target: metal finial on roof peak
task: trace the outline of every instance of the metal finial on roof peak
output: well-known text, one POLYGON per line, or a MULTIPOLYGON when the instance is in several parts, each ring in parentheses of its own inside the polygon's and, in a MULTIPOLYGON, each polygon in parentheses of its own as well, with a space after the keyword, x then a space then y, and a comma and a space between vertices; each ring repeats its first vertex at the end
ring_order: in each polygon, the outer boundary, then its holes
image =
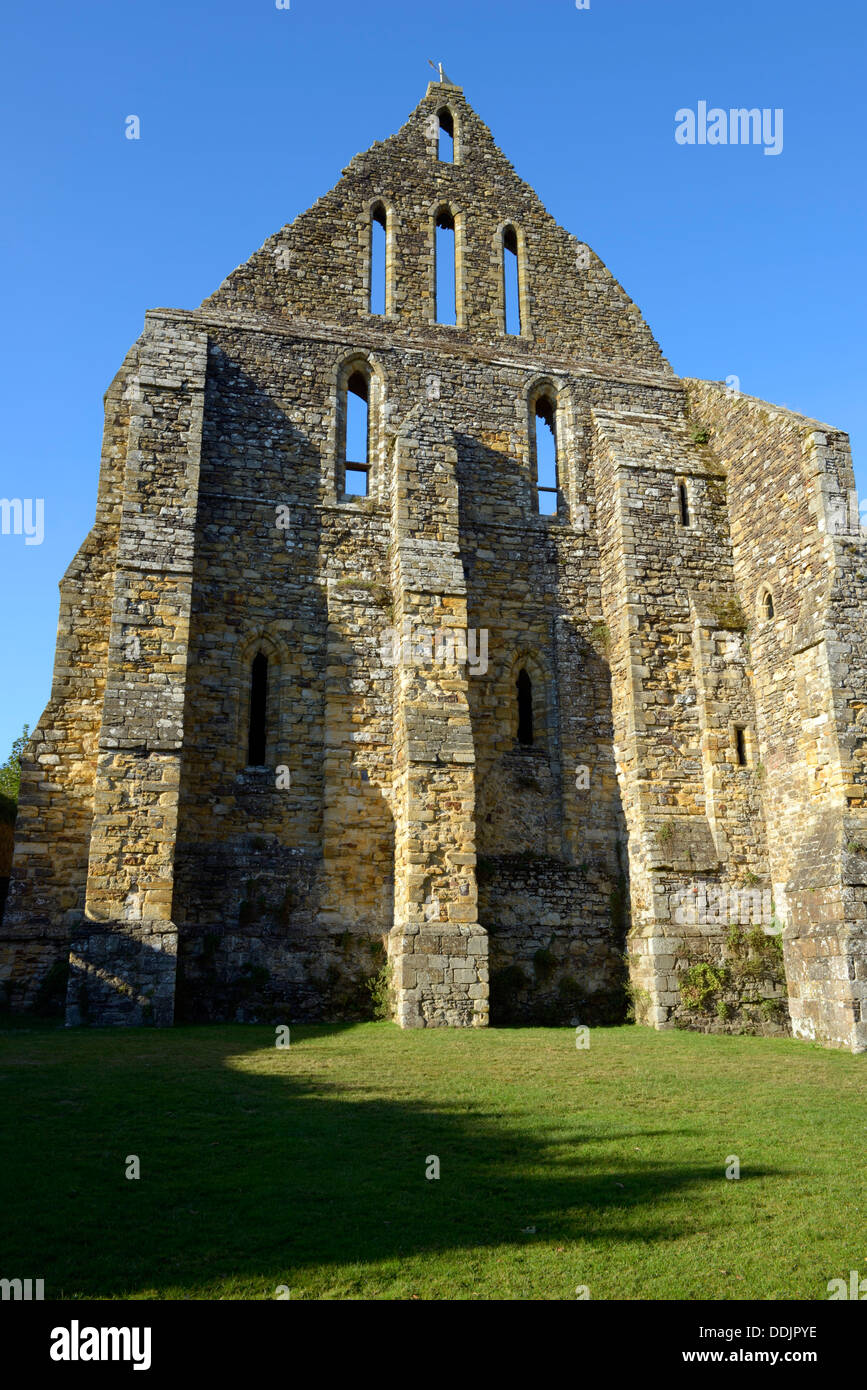
POLYGON ((445 73, 441 62, 436 63, 431 60, 427 61, 434 71, 438 73, 438 82, 443 85, 456 86, 448 77, 445 73))

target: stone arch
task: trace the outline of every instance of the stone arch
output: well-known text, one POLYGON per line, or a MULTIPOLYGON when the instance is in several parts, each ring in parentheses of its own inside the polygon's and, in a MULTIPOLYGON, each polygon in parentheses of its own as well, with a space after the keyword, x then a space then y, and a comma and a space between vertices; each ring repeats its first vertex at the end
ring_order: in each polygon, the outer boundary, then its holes
POLYGON ((260 628, 247 635, 237 646, 229 679, 234 691, 235 722, 234 739, 236 771, 242 771, 252 766, 248 761, 250 726, 250 699, 253 664, 258 655, 264 655, 267 660, 267 707, 264 763, 255 765, 273 769, 279 761, 285 745, 285 729, 284 687, 289 669, 289 654, 285 642, 270 630, 260 628))
POLYGON ((678 475, 675 479, 675 509, 679 527, 684 530, 695 530, 695 514, 694 501, 692 493, 691 481, 686 475, 678 475))
POLYGON ((509 688, 512 699, 509 714, 512 743, 548 752, 551 717, 550 702, 552 677, 534 649, 524 649, 515 654, 509 667, 509 688), (518 696, 518 685, 520 674, 524 673, 530 684, 532 725, 533 736, 529 744, 520 738, 519 726, 521 713, 521 702, 518 696))
POLYGON ((495 273, 495 302, 498 327, 501 332, 506 333, 505 273, 505 258, 507 238, 510 232, 514 237, 516 250, 518 274, 520 324, 520 337, 525 338, 532 337, 530 325, 530 299, 526 237, 520 221, 516 219, 508 219, 498 224, 492 242, 492 261, 495 273))
POLYGON ((397 214, 393 202, 384 195, 378 194, 367 202, 362 211, 359 227, 359 239, 362 270, 362 290, 364 307, 367 314, 371 314, 372 262, 373 223, 378 220, 385 229, 385 302, 383 315, 372 315, 376 318, 396 316, 396 302, 397 276, 396 261, 397 239, 397 214))
POLYGON ((537 451, 537 415, 547 420, 553 430, 556 449, 557 495, 557 517, 561 515, 569 501, 569 491, 566 485, 566 418, 563 406, 564 396, 562 385, 551 376, 541 376, 534 379, 526 389, 524 430, 527 443, 527 460, 528 480, 532 505, 532 515, 539 516, 538 466, 537 451))
POLYGON ((351 378, 358 372, 365 376, 368 388, 368 497, 378 501, 382 499, 384 486, 386 380, 379 355, 358 350, 340 357, 333 368, 331 381, 332 416, 329 429, 329 445, 326 458, 327 474, 323 481, 326 500, 332 502, 351 502, 356 499, 345 497, 345 479, 346 397, 351 378))
POLYGON ((769 583, 765 583, 760 586, 757 597, 757 612, 759 623, 764 624, 773 622, 776 617, 776 604, 773 590, 769 583))
POLYGON ((455 325, 439 324, 440 327, 451 327, 462 328, 466 326, 466 305, 465 282, 466 269, 465 240, 465 212, 461 205, 446 197, 437 199, 428 206, 428 250, 429 254, 428 301, 427 317, 431 323, 439 323, 437 316, 437 289, 436 228, 445 224, 439 219, 448 217, 454 229, 455 293, 455 325))
POLYGON ((461 163, 462 148, 460 119, 454 108, 447 102, 442 102, 437 108, 435 114, 436 127, 435 144, 436 157, 439 162, 450 163, 454 165, 461 163), (440 131, 445 131, 452 138, 452 161, 443 161, 440 156, 440 131))
POLYGON ((550 854, 559 852, 561 812, 558 760, 556 754, 556 694, 552 670, 535 648, 524 647, 512 651, 498 667, 494 677, 494 704, 484 736, 497 751, 493 758, 486 758, 477 786, 476 815, 478 852, 487 856, 520 853, 550 854), (533 730, 533 743, 522 742, 519 736, 519 709, 518 683, 523 672, 531 687, 533 730))

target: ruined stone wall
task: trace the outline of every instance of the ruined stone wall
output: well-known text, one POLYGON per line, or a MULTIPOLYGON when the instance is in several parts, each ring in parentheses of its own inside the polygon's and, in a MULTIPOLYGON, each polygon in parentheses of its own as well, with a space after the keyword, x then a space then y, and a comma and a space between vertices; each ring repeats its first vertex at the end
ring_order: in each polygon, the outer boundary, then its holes
POLYGON ((388 319, 394 341, 409 344, 434 320, 434 219, 437 208, 447 203, 459 224, 460 289, 457 327, 439 329, 465 345, 490 344, 503 336, 501 232, 507 222, 518 230, 524 281, 525 321, 519 347, 575 361, 599 361, 670 374, 670 370, 638 310, 599 259, 559 226, 496 146, 490 132, 456 88, 431 83, 426 96, 397 134, 354 157, 337 185, 239 267, 201 307, 207 311, 370 326, 368 254, 371 206, 381 200, 388 211, 392 316, 388 319), (435 115, 446 104, 457 125, 457 161, 448 164, 437 159, 435 115))
POLYGON ((590 860, 575 864, 539 854, 521 852, 497 856, 478 856, 479 914, 488 934, 491 987, 491 1022, 495 1025, 600 1025, 624 1022, 627 1012, 625 949, 628 908, 625 877, 615 877, 607 861, 590 860))
POLYGON ((854 1046, 864 1042, 867 734, 863 548, 830 523, 853 508, 845 437, 756 403, 734 405, 718 387, 677 382, 636 308, 597 257, 555 224, 454 86, 434 83, 399 134, 355 157, 334 189, 270 240, 196 311, 154 310, 108 397, 97 525, 64 580, 55 688, 24 773, 14 888, 0 952, 0 974, 18 973, 22 1002, 70 946, 69 1021, 353 1018, 369 1013, 375 993, 403 1026, 534 1022, 614 1022, 632 1011, 652 1025, 775 1032, 788 1028, 780 951, 765 931, 772 901, 787 917, 786 961, 796 1032, 854 1046), (343 448, 348 380, 360 369, 369 383, 368 497, 348 496, 343 448), (559 495, 556 517, 537 513, 534 405, 543 394, 555 415, 559 495), (444 209, 455 220, 457 324, 435 322, 435 228, 444 209), (248 740, 252 662, 267 657, 267 743, 261 765, 250 766, 248 740), (371 220, 387 219, 386 313, 369 313, 371 220), (518 249, 521 332, 505 333, 503 262, 506 228, 518 249), (436 113, 447 105, 456 127, 455 163, 436 158, 436 113), (533 742, 518 740, 518 672, 532 681, 533 742), (768 583, 779 607, 773 624, 762 623, 760 595, 768 583))
POLYGON ((467 557, 470 627, 487 632, 488 665, 484 677, 470 675, 470 698, 477 763, 477 844, 487 876, 479 917, 491 933, 491 1008, 495 1020, 570 1021, 578 1003, 596 1018, 624 1017, 625 917, 610 905, 623 899, 627 867, 626 836, 612 749, 611 689, 601 600, 595 490, 588 444, 593 405, 651 404, 666 413, 679 409, 679 392, 555 371, 542 379, 556 400, 560 510, 556 517, 537 514, 529 403, 541 380, 516 374, 499 365, 495 391, 477 392, 475 437, 461 438, 462 550, 467 557), (535 740, 530 748, 517 743, 516 676, 523 667, 533 681, 535 740), (541 981, 537 969, 539 951, 557 956, 557 967, 541 981), (497 423, 516 415, 514 425, 497 446, 497 423), (592 968, 575 970, 585 960, 593 960, 592 968))
POLYGON ((0 928, 0 976, 10 1005, 17 1009, 35 1003, 50 971, 59 976, 67 964, 69 924, 79 916, 84 906, 98 741, 105 687, 114 571, 131 406, 129 386, 138 358, 138 345, 132 349, 105 395, 105 422, 94 525, 61 580, 57 643, 51 695, 23 757, 16 829, 16 850, 9 895, 0 928))
POLYGON ((865 543, 858 537, 853 475, 846 437, 817 422, 708 383, 690 382, 692 417, 708 430, 710 444, 727 469, 735 579, 748 617, 755 675, 759 746, 775 907, 786 928, 784 940, 791 1009, 795 1034, 851 1046, 867 1046, 865 931, 867 915, 867 828, 864 810, 865 721, 864 693, 867 668, 863 630, 867 586, 865 543), (772 593, 774 614, 769 620, 762 605, 765 592, 772 593))
POLYGON ((174 863, 184 719, 207 339, 191 326, 179 333, 149 318, 142 337, 135 374, 128 387, 131 412, 123 478, 123 498, 114 572, 108 657, 96 769, 84 913, 70 928, 69 1016, 109 1020, 108 1000, 124 994, 134 1006, 123 1014, 126 1022, 172 1022, 177 934, 173 921, 174 863))
POLYGON ((755 753, 756 721, 751 668, 733 574, 724 471, 701 435, 689 430, 685 421, 645 413, 598 410, 594 413, 596 484, 602 552, 602 601, 609 632, 615 749, 628 833, 632 922, 629 942, 632 992, 638 1018, 662 1026, 779 1028, 780 981, 773 961, 739 994, 722 987, 732 981, 727 949, 730 927, 742 925, 742 895, 758 893, 759 921, 749 911, 746 924, 760 927, 767 867, 760 779, 755 753), (697 978, 718 980, 718 990, 697 992, 689 986, 697 978), (742 729, 747 759, 739 765, 737 729, 742 729), (766 1000, 765 1017, 754 1009, 766 1000))
MULTIPOLYGON (((201 480, 200 570, 194 598, 193 647, 179 867, 182 963, 204 954, 219 973, 220 951, 205 950, 206 940, 226 932, 247 971, 267 972, 263 1003, 310 996, 313 977, 327 1011, 329 992, 352 996, 377 962, 376 943, 393 925, 395 823, 400 811, 390 747, 398 726, 391 718, 391 672, 383 658, 390 632, 402 633, 407 619, 431 632, 456 620, 433 605, 402 608, 384 558, 393 527, 383 499, 398 474, 393 448, 401 430, 411 439, 440 410, 455 444, 460 552, 466 579, 466 624, 476 643, 485 634, 487 663, 483 672, 470 666, 467 690, 475 753, 476 845, 486 855, 532 852, 553 857, 552 901, 562 894, 556 869, 590 863, 602 886, 573 905, 570 931, 596 933, 609 941, 608 989, 618 996, 622 946, 610 932, 610 900, 624 872, 623 829, 611 747, 611 716, 586 439, 592 401, 650 403, 670 413, 681 406, 678 391, 569 373, 528 372, 511 341, 496 366, 476 363, 466 348, 432 333, 424 352, 399 350, 385 327, 359 335, 245 330, 198 313, 211 341, 201 480), (361 355, 375 367, 378 397, 371 429, 378 439, 369 499, 339 496, 339 383, 348 364, 361 355), (537 516, 532 464, 530 397, 542 379, 557 392, 563 509, 557 518, 537 516), (267 772, 245 768, 244 740, 249 660, 263 642, 275 666, 278 724, 267 772), (521 664, 534 670, 538 703, 538 743, 530 750, 515 746, 515 675, 521 664), (276 788, 274 767, 290 769, 291 788, 276 788), (243 555, 245 587, 237 585, 238 555, 243 555), (306 881, 303 896, 292 884, 300 873, 306 881)), ((416 489, 411 510, 413 535, 429 543, 441 537, 428 489, 416 489)), ((525 904, 531 916, 539 912, 538 883, 525 904)))

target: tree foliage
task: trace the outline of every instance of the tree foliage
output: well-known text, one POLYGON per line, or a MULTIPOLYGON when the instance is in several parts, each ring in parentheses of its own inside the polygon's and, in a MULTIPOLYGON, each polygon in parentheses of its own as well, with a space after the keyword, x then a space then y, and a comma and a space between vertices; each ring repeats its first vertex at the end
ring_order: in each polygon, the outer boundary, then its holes
POLYGON ((17 806, 21 773, 21 758, 30 740, 30 733, 29 726, 25 724, 21 735, 13 741, 12 747, 9 757, 0 767, 0 796, 12 802, 17 806))

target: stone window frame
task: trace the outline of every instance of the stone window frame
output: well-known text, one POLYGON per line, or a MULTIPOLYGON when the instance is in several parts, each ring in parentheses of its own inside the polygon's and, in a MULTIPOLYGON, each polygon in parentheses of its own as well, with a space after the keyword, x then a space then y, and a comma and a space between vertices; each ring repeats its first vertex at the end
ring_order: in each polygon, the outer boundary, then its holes
POLYGON ((462 124, 458 114, 454 107, 447 101, 437 101, 433 112, 436 122, 436 131, 433 142, 433 149, 434 159, 438 167, 448 168, 457 166, 463 162, 463 151, 462 124), (439 143, 440 117, 443 112, 447 112, 451 118, 453 130, 453 158, 451 162, 441 161, 439 157, 439 143))
POLYGON ((285 747, 285 704, 283 693, 289 670, 289 656, 285 643, 266 628, 259 628, 245 638, 239 646, 233 663, 235 719, 235 771, 238 776, 257 774, 261 777, 274 777, 276 768, 283 761, 282 754, 285 747), (250 681, 253 660, 260 651, 268 658, 267 686, 268 720, 266 731, 266 756, 264 765, 249 765, 248 759, 250 681))
POLYGON ((429 298, 427 312, 427 321, 438 328, 453 331, 466 328, 466 268, 465 245, 465 211, 462 205, 445 196, 436 198, 428 207, 428 249, 429 269, 428 280, 429 298), (455 282, 456 324, 441 323, 437 318, 436 230, 438 217, 442 211, 447 211, 454 222, 455 252, 455 282))
POLYGON ((523 228, 517 219, 507 218, 498 225, 493 236, 492 247, 496 279, 495 296, 496 313, 499 330, 506 338, 532 339, 533 335, 530 323, 530 300, 526 238, 523 228), (507 229, 513 230, 516 235, 519 293, 520 333, 508 334, 506 324, 505 279, 505 249, 504 240, 507 229))
POLYGON ((396 297, 397 284, 396 263, 397 239, 396 235, 397 221, 396 209, 390 199, 380 193, 369 200, 362 210, 359 222, 359 240, 362 269, 362 295, 365 315, 373 322, 388 320, 397 320, 396 297), (383 314, 373 313, 370 307, 372 257, 372 229, 374 209, 381 206, 386 217, 385 257, 385 308, 383 314))
POLYGON ((378 354, 357 350, 342 355, 333 368, 331 383, 332 406, 326 454, 327 475, 324 481, 325 502, 333 505, 358 506, 373 500, 382 502, 385 476, 385 412, 386 380, 378 354), (347 495, 345 491, 345 469, 346 397, 349 379, 358 370, 364 371, 368 379, 368 489, 366 497, 347 495))
POLYGON ((757 598, 757 613, 759 624, 763 626, 771 626, 777 621, 777 604, 772 586, 766 582, 759 586, 757 598), (767 603, 770 598, 773 613, 767 614, 767 603))
POLYGON ((534 377, 525 386, 522 430, 526 451, 526 471, 534 523, 541 525, 571 525, 575 504, 572 471, 574 420, 572 395, 565 380, 547 374, 534 377), (551 396, 554 407, 557 460, 558 509, 554 515, 539 514, 538 507, 536 460, 536 403, 544 395, 551 396))
POLYGON ((685 474, 676 474, 674 490, 674 509, 678 530, 682 532, 694 532, 698 530, 694 491, 691 478, 685 474), (685 498, 688 520, 684 522, 682 512, 682 497, 685 498))
POLYGON ((552 755, 551 740, 551 731, 554 727, 553 710, 551 706, 552 678, 536 648, 523 648, 515 653, 508 669, 509 715, 510 746, 513 752, 525 752, 529 750, 542 754, 550 760, 552 755), (522 669, 526 671, 532 686, 533 743, 529 745, 518 743, 518 726, 519 710, 516 690, 518 677, 522 669))
POLYGON ((733 754, 733 765, 735 769, 746 771, 755 768, 755 741, 752 728, 748 723, 732 720, 729 724, 729 736, 730 748, 733 754), (742 731, 745 759, 743 763, 739 762, 737 733, 738 729, 742 731))

